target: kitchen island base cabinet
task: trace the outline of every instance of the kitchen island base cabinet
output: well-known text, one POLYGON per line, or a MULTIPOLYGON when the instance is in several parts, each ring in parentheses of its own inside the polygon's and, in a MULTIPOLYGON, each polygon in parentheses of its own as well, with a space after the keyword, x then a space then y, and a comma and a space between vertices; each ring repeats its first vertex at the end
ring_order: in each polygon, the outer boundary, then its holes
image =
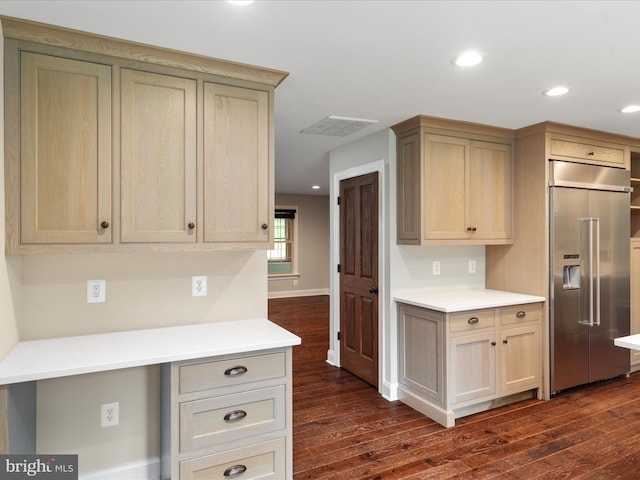
POLYGON ((163 365, 162 426, 162 479, 182 480, 238 478, 249 479, 292 479, 292 429, 291 348, 252 353, 183 361, 163 365))
POLYGON ((457 418, 528 398, 532 398, 541 385, 541 339, 540 334, 541 306, 536 303, 453 313, 446 313, 406 304, 399 303, 399 377, 398 396, 400 400, 446 427, 453 427, 457 418))

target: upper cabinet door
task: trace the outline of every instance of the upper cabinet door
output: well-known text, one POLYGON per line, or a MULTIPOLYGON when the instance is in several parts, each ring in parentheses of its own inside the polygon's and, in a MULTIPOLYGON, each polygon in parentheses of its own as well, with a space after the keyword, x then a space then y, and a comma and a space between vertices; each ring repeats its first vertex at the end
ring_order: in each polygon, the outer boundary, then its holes
POLYGON ((269 194, 273 176, 273 166, 270 158, 269 131, 269 101, 267 92, 210 83, 204 83, 204 242, 231 242, 239 244, 260 242, 266 244, 271 241, 273 202, 269 194))
POLYGON ((425 239, 466 239, 469 235, 467 229, 469 225, 466 217, 467 201, 467 187, 469 179, 468 165, 469 161, 469 140, 462 138, 425 134, 425 150, 424 185, 425 239))
POLYGON ((468 224, 475 229, 473 233, 477 238, 488 239, 500 239, 511 238, 512 170, 512 158, 510 145, 487 142, 472 141, 469 173, 470 177, 469 188, 469 216, 468 224))
POLYGON ((196 80, 127 69, 121 70, 121 242, 171 242, 196 243, 196 168, 196 80))
POLYGON ((20 62, 20 242, 24 244, 81 243, 111 243, 111 68, 105 65, 27 52, 21 52, 20 62))

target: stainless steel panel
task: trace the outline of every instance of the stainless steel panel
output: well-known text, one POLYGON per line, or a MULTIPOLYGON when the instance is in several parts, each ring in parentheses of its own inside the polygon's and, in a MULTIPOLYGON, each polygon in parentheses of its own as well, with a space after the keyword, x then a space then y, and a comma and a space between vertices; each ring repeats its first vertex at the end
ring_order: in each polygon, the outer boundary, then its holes
POLYGON ((630 269, 629 246, 629 194, 600 191, 589 191, 589 216, 600 219, 600 288, 601 292, 600 303, 600 325, 590 329, 590 382, 608 378, 629 372, 630 368, 630 357, 627 349, 616 347, 613 343, 614 338, 629 335, 630 329, 630 297, 629 274, 630 269))
MULTIPOLYGON (((555 392, 575 386, 624 374, 630 371, 628 350, 613 345, 613 338, 628 335, 630 330, 629 307, 630 288, 629 283, 629 193, 594 189, 560 187, 550 187, 550 262, 551 391, 555 392)), ((585 177, 566 177, 558 183, 558 162, 553 162, 552 174, 555 183, 586 184, 585 177)), ((617 170, 594 167, 592 173, 601 170, 617 170)), ((575 164, 568 164, 567 172, 574 169, 575 164)), ((608 178, 605 173, 592 178, 608 178)))
POLYGON ((559 161, 550 161, 550 167, 549 186, 555 186, 591 189, 630 192, 630 172, 626 169, 559 161))
POLYGON ((588 327, 580 323, 580 296, 583 289, 580 281, 580 288, 567 288, 564 279, 565 266, 575 270, 584 270, 583 260, 581 256, 579 218, 588 217, 588 190, 561 188, 552 188, 550 193, 552 210, 551 221, 550 253, 551 265, 550 317, 551 347, 551 391, 553 392, 589 382, 589 334, 588 327))

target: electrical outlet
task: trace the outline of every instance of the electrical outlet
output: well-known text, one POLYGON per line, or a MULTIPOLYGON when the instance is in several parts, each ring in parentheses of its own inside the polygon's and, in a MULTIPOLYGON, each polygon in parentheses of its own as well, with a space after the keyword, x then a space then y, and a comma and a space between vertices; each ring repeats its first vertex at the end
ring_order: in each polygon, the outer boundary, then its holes
POLYGON ((101 303, 106 301, 106 280, 87 280, 87 303, 101 303))
POLYGON ((469 260, 468 266, 469 272, 469 273, 473 274, 476 273, 476 261, 474 260, 469 260))
POLYGON ((101 405, 101 427, 108 427, 115 426, 119 424, 119 402, 101 405))
POLYGON ((440 275, 440 261, 433 261, 432 265, 433 275, 440 275))
POLYGON ((192 276, 192 296, 207 296, 207 276, 192 276))

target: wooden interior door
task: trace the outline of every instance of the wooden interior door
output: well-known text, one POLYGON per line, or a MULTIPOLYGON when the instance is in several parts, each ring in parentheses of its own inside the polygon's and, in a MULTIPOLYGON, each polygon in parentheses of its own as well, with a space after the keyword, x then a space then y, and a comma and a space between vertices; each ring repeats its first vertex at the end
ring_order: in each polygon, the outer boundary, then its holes
POLYGON ((378 386, 378 173, 376 172, 340 181, 340 361, 342 367, 376 387, 378 386))

